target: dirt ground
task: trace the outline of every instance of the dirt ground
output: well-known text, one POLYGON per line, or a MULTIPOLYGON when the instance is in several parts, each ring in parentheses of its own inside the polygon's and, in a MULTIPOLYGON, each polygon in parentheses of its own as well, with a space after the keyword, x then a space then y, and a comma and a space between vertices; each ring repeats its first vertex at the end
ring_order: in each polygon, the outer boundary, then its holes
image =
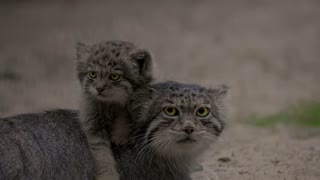
POLYGON ((240 121, 252 116, 261 116, 271 114, 300 101, 320 100, 320 57, 320 0, 225 0, 197 1, 193 0, 179 1, 118 1, 80 2, 75 0, 63 1, 36 1, 18 0, 14 3, 7 1, 0 2, 0 71, 11 75, 0 75, 0 116, 7 116, 19 113, 34 112, 55 108, 78 108, 79 87, 75 74, 74 61, 75 53, 74 46, 77 41, 93 43, 103 40, 118 39, 131 41, 152 51, 157 63, 158 75, 159 80, 173 80, 197 83, 208 86, 224 83, 232 87, 228 101, 228 127, 221 139, 202 159, 203 170, 196 172, 197 179, 208 179, 255 180, 318 180, 320 176, 320 135, 309 133, 310 129, 296 131, 283 126, 267 129, 246 125, 240 121))

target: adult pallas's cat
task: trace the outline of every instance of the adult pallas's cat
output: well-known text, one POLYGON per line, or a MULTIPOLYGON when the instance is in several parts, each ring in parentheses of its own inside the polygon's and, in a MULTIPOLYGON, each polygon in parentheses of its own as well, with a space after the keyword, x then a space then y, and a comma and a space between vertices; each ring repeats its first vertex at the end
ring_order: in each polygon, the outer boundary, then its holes
MULTIPOLYGON (((151 179, 158 180, 190 180, 190 168, 195 158, 208 148, 220 134, 224 127, 224 110, 223 101, 227 91, 224 87, 220 88, 210 89, 194 85, 182 84, 170 82, 139 88, 132 96, 129 107, 133 120, 130 126, 132 130, 130 140, 126 145, 114 147, 114 152, 121 180, 147 180, 151 179)), ((44 113, 22 115, 0 119, 0 177, 4 179, 70 179, 81 180, 94 178, 94 160, 91 155, 86 139, 78 120, 78 113, 70 110, 57 110, 44 113)))
POLYGON ((114 148, 114 152, 120 171, 121 180, 191 180, 190 173, 197 157, 203 153, 219 136, 224 128, 225 121, 224 114, 224 97, 227 93, 227 89, 224 85, 219 88, 211 89, 205 88, 197 85, 176 83, 177 82, 166 82, 138 89, 134 94, 130 103, 130 111, 133 121, 131 125, 131 142, 126 146, 114 148))
POLYGON ((86 139, 86 137, 81 128, 78 117, 78 112, 70 110, 56 110, 43 113, 24 114, 5 118, 0 118, 0 179, 9 180, 53 180, 57 179, 80 180, 90 180, 94 179, 94 163, 86 139))

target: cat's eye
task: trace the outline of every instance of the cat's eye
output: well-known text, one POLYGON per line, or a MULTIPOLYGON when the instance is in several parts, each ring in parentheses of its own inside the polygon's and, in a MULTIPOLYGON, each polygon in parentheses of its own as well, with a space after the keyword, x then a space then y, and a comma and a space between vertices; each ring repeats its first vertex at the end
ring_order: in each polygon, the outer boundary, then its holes
POLYGON ((199 117, 205 117, 209 115, 210 111, 211 110, 207 107, 201 107, 197 110, 196 115, 199 117))
POLYGON ((177 116, 179 112, 178 111, 175 107, 165 107, 163 110, 164 113, 169 116, 177 116))
POLYGON ((89 77, 94 79, 95 78, 97 77, 97 73, 93 71, 89 72, 88 75, 89 77))
POLYGON ((117 81, 121 79, 121 75, 119 74, 113 73, 110 75, 110 79, 114 81, 117 81))

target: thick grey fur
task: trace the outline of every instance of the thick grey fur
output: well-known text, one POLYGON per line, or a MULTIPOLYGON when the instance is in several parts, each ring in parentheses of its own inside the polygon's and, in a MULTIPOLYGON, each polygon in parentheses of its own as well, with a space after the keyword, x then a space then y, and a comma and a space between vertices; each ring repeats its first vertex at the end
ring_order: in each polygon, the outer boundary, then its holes
POLYGON ((0 119, 0 179, 9 180, 56 180, 86 180, 93 179, 94 175, 94 165, 86 139, 85 135, 81 129, 78 119, 78 112, 71 110, 56 110, 43 113, 26 114, 0 119))
MULTIPOLYGON (((213 137, 218 137, 223 129, 224 125, 224 115, 221 102, 226 92, 226 88, 212 89, 208 89, 195 85, 189 85, 172 82, 168 82, 152 86, 144 87, 137 90, 133 95, 130 103, 131 115, 134 119, 131 125, 132 130, 130 142, 123 146, 114 146, 113 150, 118 167, 121 180, 190 180, 190 168, 196 157, 206 150, 208 145, 214 142, 214 138, 204 141, 199 140, 200 144, 194 144, 197 147, 179 151, 179 146, 171 142, 166 149, 153 143, 154 139, 149 137, 160 137, 170 128, 177 128, 175 121, 164 122, 163 115, 161 115, 162 109, 160 109, 161 103, 169 98, 173 100, 176 104, 180 105, 193 103, 197 99, 201 99, 206 101, 214 107, 212 111, 214 118, 207 119, 205 127, 202 123, 195 124, 195 130, 202 128, 213 137), (188 101, 180 101, 182 97, 188 101), (178 148, 170 149, 171 145, 178 148), (147 147, 147 152, 142 150, 147 147), (178 97, 182 94, 181 98, 178 97), (158 124, 159 121, 163 122, 158 124)), ((28 114, 12 117, 0 119, 0 179, 80 179, 94 179, 94 163, 84 134, 78 122, 78 112, 70 110, 57 110, 38 114, 28 114)), ((182 117, 181 121, 186 120, 182 117)), ((193 147, 190 143, 188 146, 193 147)))
POLYGON ((191 169, 195 162, 197 157, 203 153, 220 135, 225 126, 225 120, 223 104, 223 100, 228 88, 225 86, 213 89, 208 89, 197 85, 176 83, 177 82, 166 82, 138 89, 134 94, 130 103, 131 115, 134 120, 131 126, 131 141, 127 146, 117 147, 113 149, 119 168, 120 176, 122 180, 191 180, 191 169), (209 116, 200 119, 194 116, 192 108, 196 105, 201 105, 204 104, 211 104, 211 111, 209 116), (170 106, 174 106, 181 110, 180 114, 178 118, 172 119, 163 115, 163 109, 170 100, 170 106), (194 126, 194 134, 204 133, 192 136, 187 135, 183 130, 186 124, 194 126), (180 138, 185 139, 187 136, 197 141, 193 143, 178 143, 180 138), (172 130, 175 133, 171 134, 172 130))

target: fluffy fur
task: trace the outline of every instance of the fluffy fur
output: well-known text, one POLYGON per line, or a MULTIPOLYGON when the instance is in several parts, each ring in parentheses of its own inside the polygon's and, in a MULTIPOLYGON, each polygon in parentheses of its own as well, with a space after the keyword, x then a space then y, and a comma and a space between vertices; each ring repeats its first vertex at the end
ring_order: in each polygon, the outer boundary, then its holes
POLYGON ((80 112, 80 120, 83 129, 86 134, 92 154, 95 160, 95 164, 97 179, 117 180, 119 177, 116 169, 116 165, 110 147, 110 140, 116 144, 121 144, 126 143, 129 130, 128 125, 129 121, 129 117, 126 106, 130 95, 134 92, 137 87, 144 85, 150 82, 152 78, 152 59, 150 54, 146 50, 140 49, 131 43, 120 41, 107 41, 91 46, 89 46, 79 43, 77 49, 77 69, 78 75, 82 88, 82 100, 80 112))
MULTIPOLYGON (((117 162, 121 180, 190 180, 190 168, 195 158, 203 152, 220 134, 224 126, 223 99, 226 93, 226 88, 207 89, 199 86, 168 82, 142 88, 136 91, 132 97, 130 104, 131 114, 135 121, 131 125, 132 131, 129 143, 122 146, 114 146, 113 151, 117 162), (194 111, 198 105, 211 105, 210 115, 205 118, 194 117, 194 111), (168 118, 163 112, 163 108, 168 105, 177 107, 181 112, 179 116, 168 118), (194 132, 188 135, 184 130, 186 126, 193 126, 194 132)), ((78 112, 70 110, 57 110, 44 113, 22 115, 0 119, 0 179, 61 179, 90 180, 94 179, 94 160, 92 156, 84 134, 79 123, 78 112)))
POLYGON ((141 88, 134 93, 130 105, 132 116, 134 121, 131 125, 132 132, 131 133, 132 138, 129 145, 114 148, 115 155, 120 168, 121 180, 147 180, 151 179, 156 180, 186 180, 191 179, 190 174, 190 170, 196 157, 209 147, 213 143, 223 130, 225 124, 223 106, 223 98, 227 92, 227 88, 223 87, 214 89, 207 89, 198 85, 182 84, 174 82, 167 82, 154 85, 149 87, 141 88), (176 115, 170 116, 164 112, 167 107, 177 109, 176 115), (197 115, 198 111, 205 112, 202 107, 209 108, 208 114, 204 117, 197 115))
POLYGON ((13 180, 31 180, 29 179, 39 180, 43 179, 50 180, 58 179, 79 180, 92 180, 94 177, 94 164, 86 139, 85 135, 81 129, 78 119, 78 112, 70 110, 56 110, 51 112, 32 114, 26 114, 5 118, 0 118, 0 179, 13 180))

